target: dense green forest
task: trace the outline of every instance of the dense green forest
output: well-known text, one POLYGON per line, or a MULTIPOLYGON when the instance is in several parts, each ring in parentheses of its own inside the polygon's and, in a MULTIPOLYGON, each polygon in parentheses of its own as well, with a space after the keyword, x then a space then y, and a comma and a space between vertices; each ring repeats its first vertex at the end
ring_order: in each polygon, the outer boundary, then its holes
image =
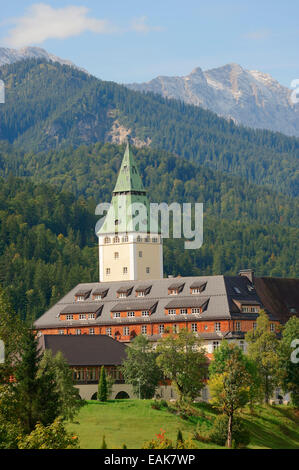
MULTIPOLYGON (((97 203, 110 200, 124 148, 120 145, 98 144, 34 155, 17 154, 7 143, 1 146, 0 171, 7 177, 0 179, 0 282, 9 294, 16 310, 24 316, 39 316, 50 305, 78 283, 98 280, 96 237, 94 231, 96 219, 94 212, 97 203), (17 173, 23 177, 14 177, 13 170, 17 173)), ((200 167, 168 154, 144 148, 134 150, 151 201, 204 202, 204 244, 200 250, 184 250, 183 240, 165 240, 164 247, 165 274, 184 275, 236 274, 240 268, 253 267, 258 275, 267 275, 294 277, 299 275, 299 264, 297 254, 299 250, 298 206, 297 199, 279 195, 270 189, 247 184, 240 178, 221 175, 209 169, 200 167)))
MULTIPOLYGON (((279 224, 299 227, 299 198, 291 197, 277 193, 270 188, 247 183, 245 179, 227 174, 223 174, 200 165, 195 164, 163 151, 158 151, 147 148, 133 150, 151 202, 203 202, 205 215, 219 216, 223 219, 247 222, 257 222, 261 224, 279 224)), ((26 153, 17 150, 11 145, 0 142, 0 176, 7 176, 11 173, 19 177, 30 176, 36 183, 45 182, 54 184, 63 191, 69 191, 77 196, 92 197, 96 202, 110 201, 111 196, 123 155, 124 147, 110 144, 97 144, 75 148, 70 147, 63 149, 37 153, 26 153)))
POLYGON ((299 179, 298 162, 299 139, 287 137, 279 133, 245 128, 218 117, 212 112, 174 100, 167 100, 158 95, 137 93, 113 82, 104 82, 68 66, 31 60, 0 67, 0 77, 6 85, 6 103, 0 107, 0 140, 6 140, 28 151, 37 151, 60 147, 75 146, 109 140, 112 126, 116 119, 122 125, 131 130, 131 135, 150 142, 151 148, 169 151, 187 160, 198 163, 217 171, 233 173, 255 183, 272 185, 278 192, 298 196, 299 179))

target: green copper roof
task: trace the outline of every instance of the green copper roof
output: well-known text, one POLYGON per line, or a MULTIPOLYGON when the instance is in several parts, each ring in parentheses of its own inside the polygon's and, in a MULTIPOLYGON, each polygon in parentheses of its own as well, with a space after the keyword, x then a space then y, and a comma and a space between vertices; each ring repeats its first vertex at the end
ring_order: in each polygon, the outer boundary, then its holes
POLYGON ((128 144, 127 144, 120 170, 114 190, 110 209, 109 209, 104 222, 97 235, 104 234, 109 234, 117 232, 149 232, 149 202, 133 155, 128 144), (136 226, 136 207, 140 215, 139 218, 140 223, 136 226), (144 213, 142 208, 140 211, 136 205, 141 204, 146 209, 147 213, 144 213))
POLYGON ((145 190, 133 155, 128 142, 126 148, 121 166, 117 180, 113 193, 125 192, 130 191, 140 191, 145 192, 145 190))

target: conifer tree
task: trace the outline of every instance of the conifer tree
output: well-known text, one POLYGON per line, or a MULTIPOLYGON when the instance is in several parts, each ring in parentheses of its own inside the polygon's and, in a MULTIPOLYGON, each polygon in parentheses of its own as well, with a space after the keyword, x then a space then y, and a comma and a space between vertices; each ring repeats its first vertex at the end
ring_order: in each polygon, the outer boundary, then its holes
POLYGON ((107 395, 107 385, 106 374, 104 366, 101 367, 101 372, 98 387, 98 392, 97 397, 99 401, 103 402, 107 401, 108 396, 107 395))

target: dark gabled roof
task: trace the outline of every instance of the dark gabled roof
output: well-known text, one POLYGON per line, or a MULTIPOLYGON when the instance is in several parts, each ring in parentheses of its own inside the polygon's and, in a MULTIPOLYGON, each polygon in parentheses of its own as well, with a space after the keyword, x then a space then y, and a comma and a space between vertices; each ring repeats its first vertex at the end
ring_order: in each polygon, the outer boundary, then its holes
POLYGON ((201 292, 206 288, 207 282, 203 282, 199 280, 198 280, 194 282, 190 285, 191 290, 192 289, 200 289, 201 292))
POLYGON ((189 298, 183 297, 185 298, 180 298, 172 299, 165 307, 166 309, 175 308, 186 308, 193 307, 195 308, 204 306, 209 301, 209 297, 187 297, 189 298))
POLYGON ((117 289, 117 293, 127 293, 125 294, 130 295, 132 291, 133 287, 132 285, 127 285, 129 286, 122 286, 117 289))
POLYGON ((39 342, 42 349, 50 349, 55 354, 60 350, 70 366, 75 366, 111 365, 120 366, 126 355, 126 348, 125 344, 121 343, 106 335, 45 335, 40 338, 39 342))
POLYGON ((140 285, 135 288, 135 292, 144 292, 149 293, 151 289, 152 285, 151 284, 147 284, 145 285, 140 285))
POLYGON ((85 298, 89 297, 91 290, 92 289, 85 290, 87 289, 80 289, 82 290, 78 290, 75 294, 75 296, 84 296, 85 298))
POLYGON ((235 302, 237 302, 241 304, 241 305, 256 306, 260 306, 261 304, 261 302, 256 300, 251 300, 245 299, 247 300, 239 299, 231 299, 235 302))
POLYGON ((96 313, 100 311, 103 307, 103 303, 100 304, 96 303, 89 303, 81 302, 83 303, 78 303, 69 305, 64 308, 60 313, 63 314, 67 314, 86 313, 96 313))
POLYGON ((92 291, 92 295, 102 295, 100 296, 105 297, 107 294, 109 290, 108 288, 101 288, 99 287, 97 288, 92 291))
POLYGON ((181 282, 177 282, 173 283, 169 286, 168 287, 169 290, 178 290, 180 292, 182 291, 185 285, 185 282, 179 281, 181 282))
POLYGON ((142 310, 149 310, 153 311, 156 306, 158 302, 154 299, 150 300, 133 300, 133 299, 129 301, 123 301, 116 304, 111 310, 111 312, 131 311, 142 310))
POLYGON ((256 290, 266 310, 272 314, 275 318, 283 323, 287 322, 290 317, 294 315, 299 316, 299 279, 285 278, 277 278, 261 277, 254 280, 256 290), (297 313, 294 312, 290 309, 296 309, 297 313))

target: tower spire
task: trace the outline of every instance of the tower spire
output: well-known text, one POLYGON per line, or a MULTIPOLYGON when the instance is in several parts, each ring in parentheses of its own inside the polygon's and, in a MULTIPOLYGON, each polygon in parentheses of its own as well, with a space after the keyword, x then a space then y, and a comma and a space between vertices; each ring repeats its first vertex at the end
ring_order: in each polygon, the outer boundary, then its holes
POLYGON ((126 148, 124 154, 121 166, 113 193, 115 195, 120 193, 124 193, 139 194, 145 195, 146 193, 145 189, 143 185, 142 180, 140 175, 132 152, 130 148, 129 140, 127 140, 126 148))

